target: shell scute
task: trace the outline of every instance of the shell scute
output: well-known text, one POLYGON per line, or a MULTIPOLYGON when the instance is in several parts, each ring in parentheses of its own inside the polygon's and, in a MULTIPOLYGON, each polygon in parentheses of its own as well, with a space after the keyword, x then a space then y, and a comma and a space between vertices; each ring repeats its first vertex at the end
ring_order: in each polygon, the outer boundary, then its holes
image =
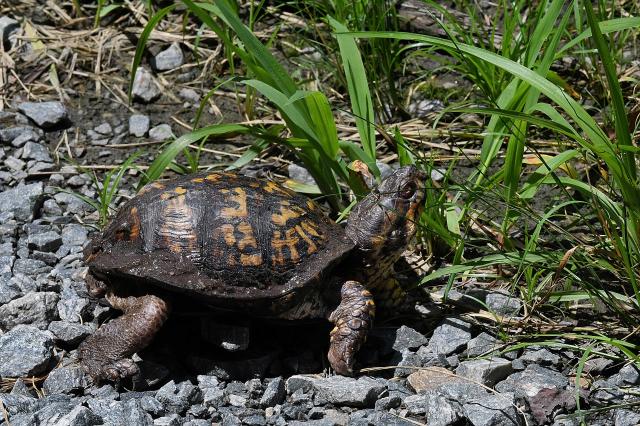
POLYGON ((275 183, 228 173, 209 173, 180 177, 171 181, 147 185, 141 193, 126 204, 102 234, 93 241, 87 260, 91 269, 100 273, 157 284, 168 289, 188 292, 219 300, 240 299, 266 299, 279 297, 314 283, 352 250, 353 244, 341 227, 326 217, 314 202, 275 183))

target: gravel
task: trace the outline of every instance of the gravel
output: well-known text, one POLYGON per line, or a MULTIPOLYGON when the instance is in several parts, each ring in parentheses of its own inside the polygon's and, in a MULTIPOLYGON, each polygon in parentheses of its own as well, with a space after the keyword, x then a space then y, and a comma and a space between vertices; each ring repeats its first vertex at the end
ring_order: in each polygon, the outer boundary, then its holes
POLYGON ((435 329, 432 336, 429 341, 427 347, 432 353, 439 354, 449 355, 465 347, 471 338, 471 325, 468 323, 459 319, 452 318, 444 321, 438 326, 435 329))
POLYGON ((42 182, 31 183, 26 185, 22 184, 14 188, 0 192, 0 213, 8 212, 13 214, 17 221, 26 222, 32 218, 37 199, 43 195, 44 187, 42 182))
POLYGON ((179 67, 183 64, 184 60, 184 56, 179 44, 177 42, 171 44, 168 48, 160 52, 152 58, 151 65, 155 71, 165 71, 172 70, 179 67))
POLYGON ((136 72, 132 88, 132 96, 135 101, 143 103, 150 103, 159 99, 162 93, 152 74, 145 67, 139 67, 136 72))
POLYGON ((46 371, 53 359, 53 337, 50 333, 29 325, 17 325, 0 337, 0 377, 19 377, 37 375, 46 371))
POLYGON ((28 324, 33 325, 41 329, 46 329, 51 321, 56 318, 56 307, 60 296, 54 292, 33 292, 14 300, 4 305, 0 306, 0 329, 9 330, 21 324, 28 324))
POLYGON ((139 114, 132 114, 129 119, 129 133, 137 137, 142 137, 146 135, 149 130, 150 124, 150 119, 148 116, 139 114))
POLYGON ((52 130, 67 126, 69 124, 69 118, 67 109, 62 103, 55 101, 51 101, 47 102, 24 102, 17 105, 18 110, 30 119, 39 127, 45 130, 52 130))

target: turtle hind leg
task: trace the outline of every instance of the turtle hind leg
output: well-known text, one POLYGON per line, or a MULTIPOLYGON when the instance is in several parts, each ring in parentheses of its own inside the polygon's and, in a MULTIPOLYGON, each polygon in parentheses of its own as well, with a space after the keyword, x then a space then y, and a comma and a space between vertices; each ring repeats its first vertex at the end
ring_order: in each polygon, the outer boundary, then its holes
POLYGON ((330 334, 330 346, 328 357, 331 366, 338 374, 347 375, 352 374, 356 354, 364 342, 371 327, 375 313, 375 306, 372 294, 361 284, 355 281, 346 281, 341 288, 341 301, 336 310, 331 313, 329 320, 336 325, 330 334))
POLYGON ((166 301, 155 295, 127 296, 125 297, 109 292, 107 299, 114 308, 123 311, 123 315, 103 325, 93 334, 88 337, 79 347, 79 355, 81 363, 90 376, 96 381, 107 380, 114 381, 134 375, 138 372, 138 368, 129 357, 147 346, 167 319, 170 309, 169 305, 166 301))

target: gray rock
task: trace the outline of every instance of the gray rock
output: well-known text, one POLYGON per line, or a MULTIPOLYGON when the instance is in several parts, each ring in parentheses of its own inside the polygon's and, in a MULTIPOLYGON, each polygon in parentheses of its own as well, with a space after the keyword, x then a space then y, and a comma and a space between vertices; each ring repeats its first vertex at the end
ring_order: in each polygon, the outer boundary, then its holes
POLYGON ((55 101, 50 101, 48 102, 26 102, 18 104, 17 108, 21 112, 35 122, 38 127, 47 130, 58 128, 68 124, 68 111, 62 103, 55 101))
POLYGON ((428 340, 425 336, 413 329, 409 327, 402 325, 396 332, 396 338, 393 347, 396 351, 401 352, 406 349, 416 349, 423 345, 427 344, 428 340))
POLYGON ((513 372, 511 362, 503 358, 493 357, 494 358, 465 361, 461 363, 456 370, 457 375, 468 378, 475 382, 483 384, 487 386, 492 386, 497 382, 502 380, 513 372))
POLYGON ((153 420, 151 416, 143 410, 139 401, 134 399, 128 400, 126 402, 109 400, 105 400, 94 398, 86 401, 90 409, 102 418, 105 425, 132 425, 149 426, 153 425, 153 420))
POLYGON ((183 422, 183 426, 211 426, 211 424, 212 424, 210 420, 200 419, 193 419, 184 423, 183 422))
POLYGON ((154 140, 159 141, 164 141, 169 139, 173 137, 171 126, 168 124, 160 124, 150 129, 149 133, 149 137, 154 140))
POLYGON ((463 404, 464 414, 474 426, 518 426, 523 423, 517 411, 514 399, 512 395, 504 394, 499 395, 489 394, 480 398, 471 398, 463 404))
POLYGON ((399 407, 402 403, 402 399, 398 396, 389 396, 378 399, 375 403, 375 410, 379 411, 383 410, 387 410, 399 407))
POLYGON ((408 349, 402 350, 400 361, 396 363, 398 367, 394 371, 394 377, 405 377, 411 374, 418 369, 414 367, 422 367, 422 361, 421 357, 417 354, 413 352, 408 349))
POLYGON ((43 132, 39 129, 29 126, 17 126, 13 127, 0 128, 0 141, 6 144, 10 144, 15 147, 20 147, 28 141, 32 141, 36 142, 40 140, 43 132), (21 140, 17 141, 18 137, 21 140))
POLYGON ((57 293, 53 292, 35 292, 16 299, 0 307, 0 327, 6 330, 12 329, 14 327, 21 324, 30 324, 42 329, 46 329, 48 325, 55 317, 55 308, 59 297, 57 293))
POLYGON ((25 176, 21 176, 16 172, 20 172, 24 170, 26 166, 26 162, 12 156, 10 156, 4 160, 4 164, 13 174, 12 178, 18 180, 25 176))
POLYGON ((4 408, 10 416, 13 416, 20 413, 28 413, 34 410, 37 405, 38 401, 36 398, 30 396, 20 395, 14 394, 0 393, 0 407, 4 408))
MULTIPOLYGON (((37 143, 41 138, 41 134, 37 132, 33 129, 29 129, 24 132, 16 137, 11 141, 11 145, 18 148, 25 146, 29 143, 34 143, 45 148, 47 148, 37 143)), ((52 160, 49 153, 47 149, 46 153, 49 157, 49 162, 52 160)), ((46 158, 46 157, 43 151, 42 158, 46 158)), ((23 159, 24 157, 24 151, 23 153, 23 159)))
POLYGON ((200 102, 200 96, 194 89, 188 88, 182 88, 179 92, 179 96, 183 99, 196 103, 200 102))
POLYGON ((62 238, 57 232, 53 231, 43 232, 44 233, 30 234, 28 237, 28 245, 29 249, 47 252, 55 252, 62 244, 62 238))
POLYGON ((151 414, 156 417, 161 416, 165 414, 165 409, 162 403, 157 400, 156 398, 151 395, 142 395, 139 399, 142 408, 147 412, 151 414))
POLYGON ((154 423, 153 424, 157 426, 180 426, 182 423, 182 419, 179 415, 175 414, 172 414, 172 415, 160 417, 161 418, 154 419, 154 423))
POLYGON ((204 389, 203 396, 203 403, 208 407, 218 408, 222 406, 227 402, 227 398, 223 390, 216 388, 213 387, 204 389))
POLYGON ((81 297, 71 297, 60 299, 57 305, 58 316, 61 320, 69 322, 81 322, 87 315, 91 303, 86 299, 81 297))
POLYGON ((486 295, 485 302, 490 311, 494 312, 501 315, 513 316, 518 314, 522 307, 522 301, 518 298, 512 295, 499 292, 493 292, 486 295))
POLYGON ((145 103, 149 103, 155 101, 161 96, 161 92, 153 76, 149 71, 142 67, 139 67, 136 72, 134 79, 132 90, 132 95, 134 100, 145 103))
POLYGON ((13 268, 13 273, 16 275, 20 274, 24 275, 28 277, 36 277, 42 274, 46 274, 50 272, 52 268, 51 266, 40 260, 27 258, 20 258, 15 260, 13 268))
POLYGON ((27 325, 18 325, 0 337, 0 359, 2 359, 2 363, 0 363, 0 376, 5 377, 20 377, 36 375, 44 372, 48 369, 53 358, 53 339, 50 333, 42 331, 33 326, 27 325))
POLYGON ((0 306, 8 303, 12 300, 16 299, 22 295, 22 292, 15 282, 8 277, 11 275, 0 275, 0 306))
POLYGON ((524 350, 523 355, 519 357, 519 360, 524 363, 524 365, 534 364, 550 366, 551 365, 558 365, 562 359, 557 355, 545 348, 536 349, 532 348, 528 348, 524 350))
POLYGON ((628 364, 623 366, 616 376, 615 374, 612 378, 615 384, 619 386, 624 386, 635 385, 640 383, 640 372, 637 366, 633 364, 628 364))
POLYGON ((444 103, 440 100, 433 100, 423 99, 410 103, 408 107, 408 112, 413 116, 420 117, 424 117, 430 114, 440 112, 444 107, 444 103))
POLYGON ((450 318, 443 321, 434 331, 432 336, 429 341, 427 348, 431 353, 449 355, 458 351, 467 345, 471 338, 471 325, 468 323, 456 318, 450 318))
POLYGON ((89 205, 80 199, 79 197, 72 194, 63 192, 59 192, 54 195, 54 198, 58 205, 66 210, 67 213, 72 214, 84 214, 84 212, 91 209, 89 205))
POLYGON ((184 414, 189 406, 202 401, 202 395, 200 389, 187 381, 179 383, 177 386, 173 380, 172 380, 160 388, 156 394, 156 399, 164 405, 167 412, 179 414, 184 414))
POLYGON ((503 393, 508 392, 515 393, 516 397, 532 397, 536 395, 543 389, 564 389, 568 384, 568 379, 560 373, 534 364, 527 367, 524 371, 513 374, 506 379, 495 386, 496 390, 503 393))
POLYGON ((129 133, 137 137, 143 137, 149 130, 150 124, 150 120, 148 116, 139 114, 132 114, 129 119, 129 133))
POLYGON ((31 184, 25 185, 20 185, 12 189, 4 191, 0 193, 0 213, 11 212, 17 221, 26 221, 31 219, 32 217, 36 201, 43 193, 44 188, 42 182, 39 182, 31 184))
POLYGON ((286 395, 285 382, 282 377, 277 377, 271 381, 267 386, 261 398, 260 402, 260 406, 265 407, 272 407, 283 402, 286 395))
POLYGON ((77 246, 81 247, 87 242, 88 238, 87 236, 88 234, 87 230, 84 226, 76 224, 67 224, 62 230, 62 244, 70 246, 77 246))
POLYGON ((499 340, 488 334, 483 332, 477 336, 469 341, 467 345, 467 357, 475 357, 480 356, 491 353, 495 351, 499 345, 499 340))
POLYGON ((3 43, 4 50, 8 52, 10 50, 15 46, 16 42, 16 35, 20 28, 19 22, 7 16, 0 16, 0 42, 3 43))
MULTIPOLYGON (((56 426, 83 426, 102 425, 103 423, 102 418, 98 416, 94 413, 88 408, 83 406, 76 406, 68 413, 63 416, 58 420, 55 423, 56 426)), ((51 422, 46 424, 52 424, 51 422)))
POLYGON ((59 344, 73 346, 77 345, 93 331, 93 328, 88 325, 63 321, 52 321, 49 325, 48 330, 52 332, 59 344))
POLYGON ((171 44, 168 48, 164 50, 159 53, 152 59, 151 64, 154 70, 159 71, 163 71, 172 70, 181 66, 184 60, 184 56, 179 44, 176 42, 171 44))
POLYGON ((368 377, 362 377, 358 379, 340 376, 333 376, 325 378, 318 378, 307 376, 296 375, 289 378, 286 383, 286 388, 288 393, 294 393, 296 390, 301 389, 306 392, 314 389, 317 401, 339 405, 345 405, 357 407, 371 407, 379 397, 381 397, 387 390, 385 385, 380 381, 372 379, 368 377))
POLYGON ((311 175, 306 168, 299 166, 295 164, 290 164, 288 167, 288 174, 291 179, 304 184, 311 185, 317 185, 314 178, 311 175))
POLYGON ((640 424, 640 413, 625 409, 615 409, 614 412, 614 426, 635 426, 640 424))
POLYGON ((53 161, 51 156, 47 147, 41 144, 34 142, 28 142, 24 145, 21 158, 25 160, 33 160, 50 163, 53 161))
POLYGON ((213 322, 208 319, 206 321, 202 321, 201 325, 202 337, 207 342, 231 352, 238 351, 242 351, 248 348, 250 341, 250 331, 248 327, 241 326, 217 322, 213 322))
POLYGON ((103 122, 103 123, 94 128, 94 131, 100 135, 109 136, 113 134, 113 129, 111 125, 107 122, 103 122))
POLYGON ((31 397, 33 396, 29 388, 23 379, 17 379, 14 383, 10 393, 13 395, 20 395, 24 396, 31 397))
POLYGON ((62 393, 73 394, 81 394, 88 385, 89 381, 83 369, 78 366, 67 366, 57 368, 50 372, 43 384, 43 388, 46 394, 62 393))

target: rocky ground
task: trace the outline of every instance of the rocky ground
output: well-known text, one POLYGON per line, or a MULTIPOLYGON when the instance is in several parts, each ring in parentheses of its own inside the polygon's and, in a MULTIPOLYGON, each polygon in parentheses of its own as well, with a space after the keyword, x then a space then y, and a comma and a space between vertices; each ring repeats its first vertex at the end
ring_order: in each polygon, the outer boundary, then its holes
MULTIPOLYGON (((90 172, 107 169, 124 157, 119 149, 151 145, 166 140, 182 128, 170 119, 186 111, 192 115, 205 90, 185 85, 168 94, 157 85, 173 74, 174 81, 194 75, 183 71, 184 55, 179 43, 165 42, 134 82, 135 107, 124 107, 118 91, 76 86, 67 91, 43 90, 35 101, 23 89, 5 90, 4 111, 0 111, 0 399, 0 425, 240 425, 384 425, 521 425, 530 424, 579 425, 583 413, 588 424, 626 426, 640 424, 637 395, 640 391, 640 370, 616 360, 619 354, 595 345, 584 366, 580 361, 583 356, 568 337, 563 346, 505 346, 501 328, 474 315, 487 308, 516 323, 523 313, 520 301, 502 292, 476 288, 450 294, 451 305, 424 301, 413 317, 378 322, 360 356, 361 366, 368 367, 352 378, 325 374, 328 324, 255 324, 243 318, 213 318, 205 310, 173 319, 151 347, 136 356, 142 372, 130 383, 95 385, 77 363, 76 346, 102 323, 118 313, 87 295, 82 251, 100 217, 79 195, 94 199, 98 196, 90 172)), ((26 66, 15 74, 31 84, 37 81, 27 47, 15 38, 25 27, 8 16, 0 16, 0 35, 15 62, 26 66)), ((124 176, 115 205, 132 196, 137 177, 134 171, 124 176)), ((227 158, 232 148, 220 146, 221 152, 211 152, 211 159, 227 158)), ((5 83, 24 84, 9 72, 4 68, 5 83)), ((123 81, 118 81, 120 91, 127 90, 123 81)), ((244 172, 257 173, 254 166, 244 172)))

